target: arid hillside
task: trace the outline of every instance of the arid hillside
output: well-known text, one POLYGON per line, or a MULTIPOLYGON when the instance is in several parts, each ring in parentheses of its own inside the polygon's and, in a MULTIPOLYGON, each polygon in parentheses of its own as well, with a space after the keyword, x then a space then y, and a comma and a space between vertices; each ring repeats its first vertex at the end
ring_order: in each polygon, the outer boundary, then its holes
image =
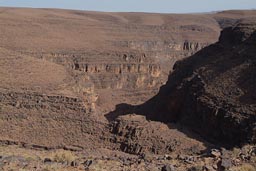
MULTIPOLYGON (((18 157, 28 153, 40 156, 25 166, 28 170, 39 166, 39 170, 49 162, 56 164, 62 169, 66 162, 54 157, 50 159, 46 157, 51 150, 67 150, 72 159, 68 160, 68 167, 74 170, 95 165, 95 170, 111 161, 109 168, 116 166, 116 170, 132 170, 138 167, 145 170, 158 170, 171 161, 176 162, 175 168, 182 171, 194 164, 214 164, 214 168, 225 167, 216 165, 220 162, 220 155, 226 152, 217 145, 210 144, 217 140, 236 144, 245 143, 255 143, 255 48, 255 23, 256 11, 227 11, 211 14, 161 14, 139 13, 110 13, 47 9, 0 8, 0 145, 0 169, 8 170, 15 161, 18 166, 27 159, 18 157), (93 156, 93 162, 86 163, 84 154, 93 156), (74 151, 79 159, 76 163, 69 151, 74 151), (208 156, 211 149, 219 147, 210 154, 209 161, 202 157, 208 156), (14 156, 9 157, 13 149, 14 156), (38 159, 42 165, 37 165, 38 159), (17 153, 15 158, 15 148, 17 153)), ((253 148, 248 148, 250 155, 253 148)))
POLYGON ((83 96, 83 91, 88 91, 98 97, 99 110, 106 112, 114 108, 116 104, 123 102, 136 104, 141 103, 155 94, 160 86, 166 81, 170 70, 175 61, 191 55, 206 46, 217 41, 221 28, 229 26, 241 18, 255 15, 255 11, 230 11, 213 14, 190 14, 186 15, 170 14, 126 13, 109 13, 46 9, 27 9, 1 8, 0 19, 1 72, 2 81, 1 88, 13 91, 25 90, 34 92, 49 93, 66 96, 83 96))
POLYGON ((0 45, 1 109, 1 139, 6 140, 50 146, 63 146, 63 144, 81 146, 92 143, 90 138, 81 138, 90 136, 95 142, 94 134, 98 137, 99 130, 104 130, 106 124, 113 119, 110 115, 103 116, 115 109, 116 105, 123 103, 136 105, 144 102, 157 93, 160 86, 165 83, 175 61, 184 58, 217 41, 221 27, 226 27, 243 17, 253 16, 256 11, 230 11, 213 14, 191 14, 187 15, 169 14, 123 13, 110 13, 44 9, 29 9, 1 8, 0 19, 0 45))

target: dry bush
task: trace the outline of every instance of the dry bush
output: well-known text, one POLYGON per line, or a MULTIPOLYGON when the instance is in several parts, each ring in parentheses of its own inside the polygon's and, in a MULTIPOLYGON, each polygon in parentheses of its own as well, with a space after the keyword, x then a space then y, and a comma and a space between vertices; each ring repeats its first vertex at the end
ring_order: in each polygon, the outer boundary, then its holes
POLYGON ((256 167, 253 166, 249 164, 244 164, 244 165, 234 168, 234 170, 232 171, 256 171, 256 167))
POLYGON ((70 163, 75 160, 76 160, 77 157, 70 151, 62 150, 59 150, 55 151, 52 155, 52 157, 51 157, 53 161, 60 163, 70 163))

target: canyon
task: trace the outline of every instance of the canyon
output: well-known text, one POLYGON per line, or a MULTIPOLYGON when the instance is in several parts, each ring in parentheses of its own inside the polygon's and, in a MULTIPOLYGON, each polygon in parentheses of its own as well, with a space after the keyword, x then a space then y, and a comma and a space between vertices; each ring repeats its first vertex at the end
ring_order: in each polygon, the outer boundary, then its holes
MULTIPOLYGON (((95 161, 101 161, 95 153, 103 153, 107 162, 119 160, 123 163, 129 161, 131 165, 139 161, 146 165, 150 163, 156 170, 166 162, 167 158, 175 159, 184 164, 177 164, 177 168, 183 170, 192 164, 198 164, 193 157, 181 157, 207 153, 210 149, 219 147, 231 148, 246 144, 255 144, 255 68, 254 49, 256 25, 255 21, 256 11, 252 10, 244 11, 235 10, 206 14, 111 13, 50 9, 0 8, 0 126, 0 144, 9 149, 17 146, 19 150, 49 150, 64 150, 77 152, 79 156, 86 152, 94 156, 95 161), (157 157, 164 156, 159 167, 155 162, 157 157)), ((138 164, 132 167, 135 171, 138 164)), ((126 170, 132 170, 129 166, 126 170)))

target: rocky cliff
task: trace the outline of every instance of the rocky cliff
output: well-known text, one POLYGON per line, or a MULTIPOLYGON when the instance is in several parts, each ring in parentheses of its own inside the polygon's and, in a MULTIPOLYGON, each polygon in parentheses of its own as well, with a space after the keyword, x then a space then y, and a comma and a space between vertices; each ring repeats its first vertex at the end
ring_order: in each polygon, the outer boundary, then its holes
POLYGON ((256 18, 250 18, 238 22, 235 26, 224 29, 221 34, 220 38, 218 42, 200 51, 194 55, 186 59, 177 62, 174 66, 174 71, 169 77, 167 84, 161 88, 159 95, 147 103, 153 105, 154 103, 158 114, 151 115, 151 117, 167 122, 180 122, 192 128, 208 139, 224 143, 230 146, 245 143, 256 143, 256 101, 255 97, 256 69, 255 49, 256 37, 256 18))

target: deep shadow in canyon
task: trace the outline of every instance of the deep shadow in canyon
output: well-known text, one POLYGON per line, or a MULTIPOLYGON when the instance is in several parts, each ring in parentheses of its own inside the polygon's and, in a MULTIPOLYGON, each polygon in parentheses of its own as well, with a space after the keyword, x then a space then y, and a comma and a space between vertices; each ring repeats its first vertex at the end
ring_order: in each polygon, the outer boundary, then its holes
MULTIPOLYGON (((201 135, 206 140, 220 147, 232 148, 238 146, 248 143, 255 143, 256 131, 256 106, 255 91, 256 75, 255 71, 256 67, 255 50, 254 46, 256 38, 256 22, 252 19, 239 21, 235 27, 230 27, 223 30, 218 42, 203 49, 192 56, 177 62, 174 66, 174 70, 169 76, 167 83, 161 87, 159 93, 151 99, 140 105, 131 105, 123 103, 117 105, 115 110, 105 115, 107 119, 111 122, 121 115, 134 114, 146 116, 147 120, 159 121, 180 126, 174 127, 188 136, 201 141, 201 135), (189 131, 183 131, 189 129, 200 135, 200 136, 196 136, 189 131)), ((174 129, 171 125, 169 129, 174 129)))

